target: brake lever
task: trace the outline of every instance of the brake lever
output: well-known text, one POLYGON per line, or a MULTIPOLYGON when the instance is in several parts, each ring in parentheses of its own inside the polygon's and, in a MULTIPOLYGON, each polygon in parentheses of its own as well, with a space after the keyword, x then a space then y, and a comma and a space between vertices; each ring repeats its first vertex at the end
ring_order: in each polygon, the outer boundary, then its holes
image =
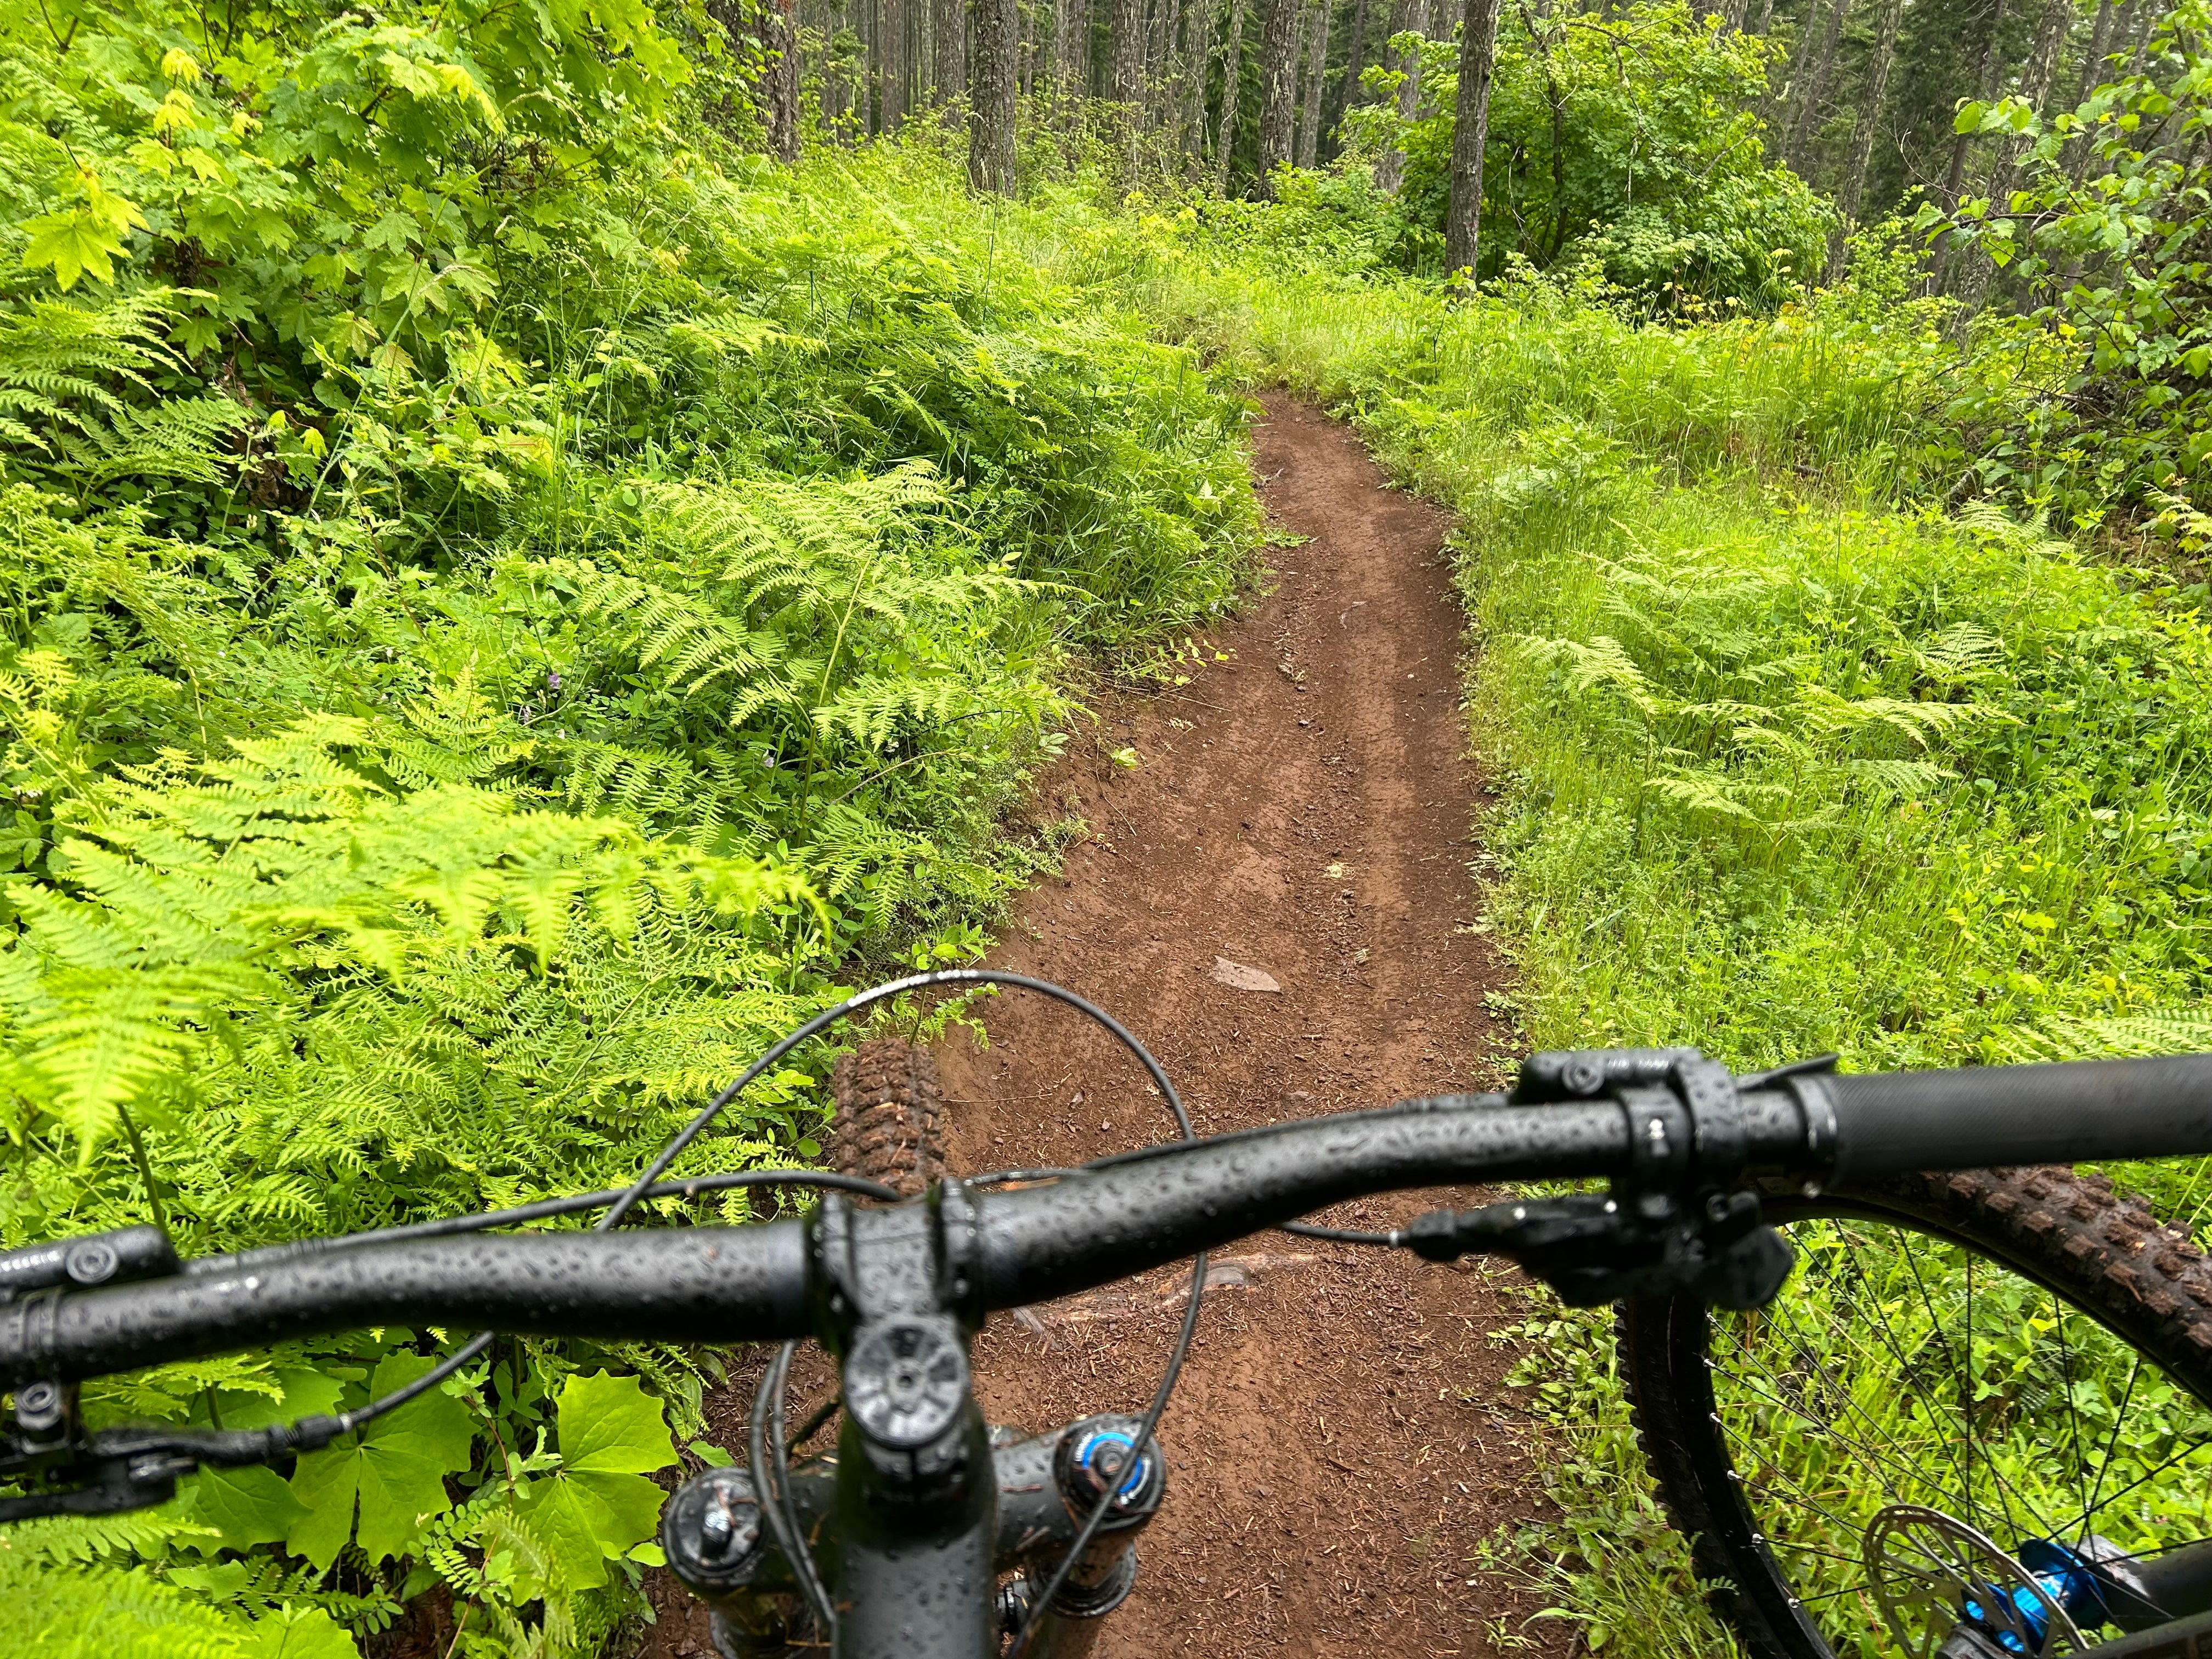
POLYGON ((204 1467, 276 1466, 281 1471, 301 1452, 327 1444, 341 1430, 339 1420, 322 1416, 262 1430, 122 1429, 88 1432, 82 1425, 76 1384, 42 1381, 26 1385, 15 1394, 15 1432, 0 1437, 0 1480, 47 1487, 0 1499, 0 1522, 62 1514, 106 1514, 158 1505, 174 1497, 177 1480, 204 1467))
POLYGON ((1774 1228, 1760 1224, 1759 1201, 1751 1193, 1714 1194, 1689 1213, 1672 1206, 1665 1216, 1650 1215, 1648 1206, 1623 1206, 1616 1197, 1594 1194, 1497 1204, 1469 1211, 1439 1210, 1422 1215, 1406 1230, 1404 1243, 1427 1260, 1447 1262, 1477 1251, 1504 1255, 1552 1287, 1567 1305, 1584 1308, 1628 1298, 1692 1294, 1716 1306, 1739 1311, 1763 1306, 1778 1292, 1794 1266, 1794 1250, 1774 1228))
POLYGON ((1777 1294, 1794 1266, 1794 1250, 1776 1230, 1761 1223, 1759 1197, 1737 1187, 1747 1167, 1740 1095, 1785 1076, 1832 1067, 1830 1055, 1740 1080, 1693 1048, 1541 1053, 1526 1061, 1512 1098, 1522 1104, 1613 1097, 1627 1118, 1630 1166, 1607 1193, 1506 1202, 1469 1211, 1437 1211, 1416 1219, 1401 1241, 1430 1261, 1449 1261, 1476 1249, 1508 1255, 1573 1306, 1591 1306, 1630 1297, 1695 1295, 1711 1304, 1738 1311, 1762 1306, 1777 1294))

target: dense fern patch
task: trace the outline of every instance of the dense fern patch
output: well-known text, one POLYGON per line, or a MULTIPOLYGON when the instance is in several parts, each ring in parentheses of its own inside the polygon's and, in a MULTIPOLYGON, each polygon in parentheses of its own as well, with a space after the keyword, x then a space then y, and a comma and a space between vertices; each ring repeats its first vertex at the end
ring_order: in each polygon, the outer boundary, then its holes
MULTIPOLYGON (((1232 601, 1257 529, 1237 400, 1218 394, 1197 362, 1011 254, 926 146, 770 169, 697 125, 720 61, 683 24, 611 2, 514 21, 504 7, 192 12, 0 7, 0 722, 5 726, 1 1242, 160 1218, 190 1252, 375 1224, 618 1182, 764 1043, 869 967, 971 951, 993 902, 1035 865, 997 829, 1012 790, 1069 730, 1080 663, 1148 654, 1232 601)), ((631 1610, 653 1504, 562 1461, 586 1440, 647 1471, 696 1427, 712 1358, 524 1342, 293 1474, 202 1475, 173 1507, 127 1524, 27 1525, 0 1536, 0 1629, 106 1652, 349 1654, 439 1582, 471 1608, 462 1652, 586 1652, 631 1610)), ((122 1379, 87 1395, 92 1415, 248 1423, 333 1407, 421 1370, 441 1334, 392 1330, 122 1379)), ((813 1067, 801 1063, 757 1087, 682 1170, 812 1158, 813 1067)))

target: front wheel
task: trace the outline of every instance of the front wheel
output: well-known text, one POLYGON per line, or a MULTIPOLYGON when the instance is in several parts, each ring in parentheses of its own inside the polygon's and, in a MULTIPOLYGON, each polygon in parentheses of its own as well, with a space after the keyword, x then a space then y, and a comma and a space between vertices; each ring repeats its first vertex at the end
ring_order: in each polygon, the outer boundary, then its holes
POLYGON ((1754 1659, 1997 1659, 2057 1656, 2212 1605, 2212 1549, 2175 1553, 2212 1537, 2212 1264, 2183 1229, 2162 1225, 2142 1200, 2122 1200, 2102 1177, 2045 1167, 1913 1177, 1857 1194, 1769 1198, 1765 1210, 1798 1250, 1797 1273, 1767 1309, 1729 1314, 1683 1297, 1622 1304, 1620 1357, 1645 1458, 1723 1616, 1754 1659))

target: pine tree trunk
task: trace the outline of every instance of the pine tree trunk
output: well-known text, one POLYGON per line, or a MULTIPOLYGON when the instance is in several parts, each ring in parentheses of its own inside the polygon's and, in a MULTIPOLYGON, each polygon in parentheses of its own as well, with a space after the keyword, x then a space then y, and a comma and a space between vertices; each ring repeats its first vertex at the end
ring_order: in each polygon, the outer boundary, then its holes
POLYGON ((1334 137, 1341 127, 1346 110, 1363 101, 1360 77, 1365 66, 1370 0, 1354 0, 1346 54, 1339 76, 1331 82, 1324 101, 1322 161, 1332 161, 1340 148, 1334 137))
POLYGON ((2141 73, 2145 54, 2160 14, 2159 7, 2144 0, 2140 0, 2140 12, 2128 52, 2127 73, 2141 73))
POLYGON ((1812 145, 1822 124, 1823 109, 1850 0, 1834 0, 1826 15, 1824 26, 1792 88, 1791 116, 1785 140, 1785 155, 1790 166, 1802 176, 1808 176, 1812 145))
POLYGON ((2102 59, 2112 51, 2115 33, 2123 24, 2124 8, 2115 6, 2114 0, 2100 0, 2089 42, 2077 74, 2069 108, 2077 107, 2101 78, 2102 59))
POLYGON ((1230 18, 1222 52, 1224 79, 1222 102, 1214 156, 1217 193, 1226 196, 1241 99, 1243 33, 1246 0, 1231 0, 1230 18))
POLYGON ((894 131, 902 124, 905 114, 907 21, 905 0, 878 0, 879 64, 879 130, 886 134, 894 131))
POLYGON ((1182 0, 1158 0, 1162 15, 1160 27, 1162 47, 1152 88, 1152 125, 1164 134, 1168 149, 1180 149, 1181 137, 1177 125, 1182 100, 1182 56, 1180 38, 1183 16, 1182 0))
POLYGON ((783 162, 796 161, 799 152, 799 47, 797 21, 797 0, 762 0, 759 12, 763 63, 761 92, 769 151, 783 162))
POLYGON ((880 50, 880 7, 878 0, 859 0, 857 9, 866 63, 861 74, 860 133, 873 137, 879 131, 881 64, 880 50))
POLYGON ((1015 184, 1016 54, 1018 49, 1019 24, 1017 0, 974 0, 969 162, 970 184, 980 191, 1010 194, 1015 184))
POLYGON ((1292 160, 1295 135, 1297 49, 1304 0, 1266 0, 1261 43, 1261 112, 1259 166, 1261 195, 1272 196, 1272 175, 1276 167, 1292 160))
MULTIPOLYGON (((1976 100, 1986 103, 1993 95, 1999 70, 2002 33, 2008 0, 1997 0, 1990 17, 1977 79, 1976 100)), ((1974 136, 1961 132, 1954 136, 1941 203, 1946 213, 1956 211, 1963 192, 1966 169, 1974 136)), ((1930 294, 1946 293, 1946 279, 1953 243, 1947 234, 1936 245, 1929 275, 1930 294)))
POLYGON ((1300 120, 1297 149, 1297 166, 1309 169, 1316 167, 1322 123, 1322 107, 1332 4, 1330 0, 1311 0, 1305 30, 1305 64, 1300 104, 1300 120))
POLYGON ((931 58, 933 101, 941 106, 952 101, 967 86, 964 0, 931 0, 930 9, 932 43, 931 58))
MULTIPOLYGON (((1411 121, 1418 110, 1421 66, 1419 51, 1403 53, 1398 65, 1404 77, 1399 87, 1396 100, 1397 112, 1401 121, 1411 121)), ((1426 34, 1430 0, 1395 0, 1391 35, 1410 33, 1426 34)), ((1376 186, 1387 192, 1395 193, 1402 181, 1405 158, 1402 151, 1393 148, 1378 159, 1376 169, 1376 186)))
MULTIPOLYGON (((1880 119, 1886 106, 1887 82, 1892 71, 1901 22, 1904 0, 1885 0, 1874 54, 1863 83, 1850 161, 1838 200, 1842 219, 1847 223, 1856 223, 1880 119)), ((1838 246, 1832 251, 1832 270, 1840 250, 1839 231, 1838 246)))
POLYGON ((1206 82, 1214 50, 1213 31, 1219 0, 1191 0, 1190 40, 1183 75, 1183 143, 1186 154, 1194 161, 1203 161, 1206 146, 1206 82))
POLYGON ((1052 0, 1048 20, 1039 26, 1048 33, 1042 45, 1038 76, 1048 106, 1056 113, 1065 96, 1066 73, 1066 47, 1070 7, 1067 0, 1052 0))
MULTIPOLYGON (((2115 51, 2118 42, 2125 39, 2132 21, 2130 5, 2114 6, 2113 0, 2102 0, 2069 106, 2076 109, 2103 81, 2110 68, 2104 60, 2115 51)), ((2094 148, 2087 134, 2078 134, 2066 143, 2063 158, 2069 179, 2077 186, 2083 181, 2094 148)))
POLYGON ((843 76, 836 48, 836 38, 842 25, 842 6, 830 3, 823 7, 821 22, 824 48, 821 63, 820 113, 825 130, 833 134, 837 133, 848 101, 843 76))
POLYGON ((1113 0, 1111 20, 1111 78, 1109 96, 1116 102, 1133 106, 1140 104, 1146 48, 1146 9, 1144 0, 1113 0))
POLYGON ((1500 0, 1468 0, 1463 19, 1446 227, 1446 270, 1473 270, 1478 257, 1487 126, 1500 0))

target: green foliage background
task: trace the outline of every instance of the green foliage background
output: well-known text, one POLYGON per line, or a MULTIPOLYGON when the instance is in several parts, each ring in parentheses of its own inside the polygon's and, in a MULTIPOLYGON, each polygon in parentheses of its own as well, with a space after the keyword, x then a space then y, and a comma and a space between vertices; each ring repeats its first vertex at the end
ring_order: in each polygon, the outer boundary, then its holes
MULTIPOLYGON (((1794 173, 1770 161, 1758 108, 1778 54, 1764 37, 1727 30, 1717 15, 1673 0, 1584 12, 1506 8, 1500 15, 1486 152, 1479 277, 1490 278, 1515 265, 1594 269, 1615 287, 1674 308, 1684 295, 1766 304, 1823 265, 1834 210, 1794 173)), ((1440 271, 1458 81, 1458 41, 1406 36, 1399 42, 1422 58, 1418 102, 1410 120, 1397 112, 1404 70, 1370 70, 1365 81, 1375 100, 1348 112, 1343 189, 1357 190, 1389 230, 1392 260, 1414 270, 1440 271), (1394 149, 1405 155, 1403 183, 1394 197, 1364 188, 1374 157, 1394 149)))
MULTIPOLYGON (((617 1185, 771 1038, 877 968, 968 955, 998 900, 1053 850, 1002 835, 1000 814, 1027 770, 1079 731, 1079 681, 1103 667, 1139 672, 1235 599, 1257 536, 1239 401, 1126 317, 1017 258, 927 146, 770 168, 711 124, 743 103, 744 72, 698 15, 630 3, 192 7, 0 4, 0 1023, 5 1026, 0 1243, 160 1218, 192 1254, 617 1185)), ((464 1377, 296 1469, 204 1475, 154 1515, 0 1533, 0 1640, 16 1651, 349 1655, 441 1582, 461 1609, 459 1654, 580 1654, 637 1613, 663 1468, 696 1433, 713 1355, 507 1341, 464 1377)), ((419 1373, 452 1333, 386 1330, 123 1378, 87 1394, 91 1415, 249 1425, 355 1403, 419 1373)), ((820 1054, 763 1081, 678 1172, 814 1158, 820 1054)), ((742 1199, 663 1219, 744 1218, 742 1199)))

